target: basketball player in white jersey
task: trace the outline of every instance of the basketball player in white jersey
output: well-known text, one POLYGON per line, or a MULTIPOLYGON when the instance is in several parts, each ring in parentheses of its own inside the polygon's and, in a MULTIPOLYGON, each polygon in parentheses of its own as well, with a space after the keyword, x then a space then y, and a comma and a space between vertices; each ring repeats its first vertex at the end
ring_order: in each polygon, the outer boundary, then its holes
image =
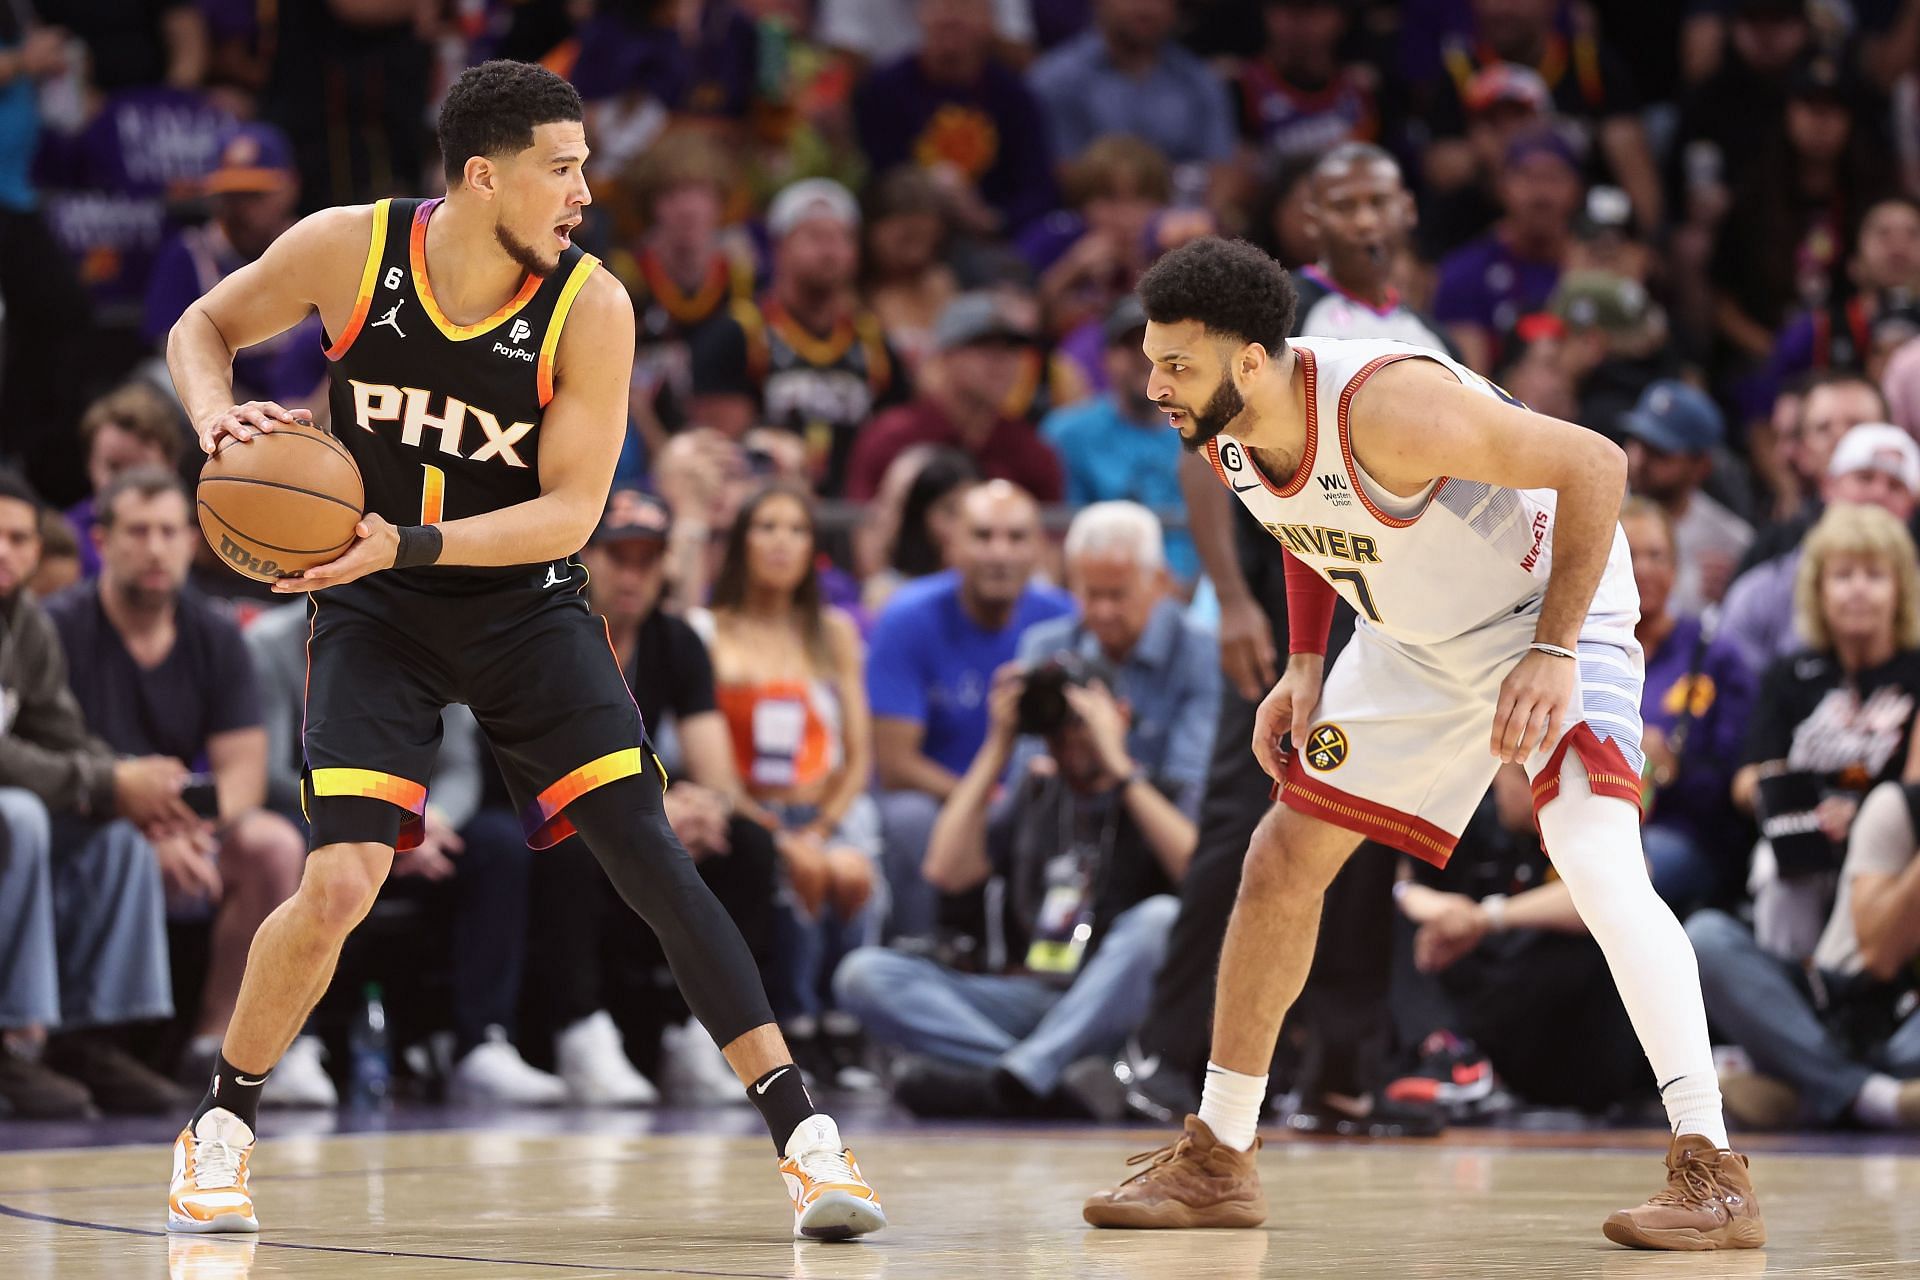
POLYGON ((1644 1204, 1605 1219, 1607 1238, 1633 1247, 1689 1250, 1760 1247, 1766 1237, 1745 1159, 1728 1148, 1694 957, 1681 926, 1650 886, 1639 839, 1641 653, 1633 634, 1639 604, 1617 515, 1625 488, 1625 455, 1597 433, 1533 413, 1448 356, 1390 340, 1287 339, 1297 299, 1286 271, 1247 243, 1207 238, 1168 253, 1143 279, 1150 398, 1274 537, 1286 559, 1291 655, 1284 675, 1258 709, 1252 747, 1281 794, 1253 837, 1220 963, 1212 1042, 1200 1111, 1143 1172, 1087 1200, 1088 1222, 1113 1227, 1257 1226, 1267 1213, 1255 1165, 1255 1129, 1278 1028, 1309 970, 1323 891, 1363 836, 1442 865, 1501 763, 1522 763, 1532 780, 1536 817, 1548 853, 1605 956, 1656 1076, 1673 1130, 1666 1187, 1644 1204), (1336 591, 1358 612, 1356 635, 1323 682, 1324 635, 1336 591))

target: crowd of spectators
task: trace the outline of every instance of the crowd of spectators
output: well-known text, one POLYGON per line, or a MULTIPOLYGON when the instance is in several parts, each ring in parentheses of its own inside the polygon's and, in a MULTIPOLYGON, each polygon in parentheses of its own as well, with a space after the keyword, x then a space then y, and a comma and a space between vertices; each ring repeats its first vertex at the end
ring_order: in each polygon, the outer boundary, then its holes
MULTIPOLYGON (((1205 1057, 1210 982, 1249 831, 1270 800, 1245 742, 1286 637, 1277 548, 1189 458, 1147 399, 1136 278, 1162 252, 1200 234, 1244 235, 1295 268, 1301 335, 1393 338, 1449 352, 1526 403, 1622 442, 1633 492, 1622 514, 1643 606, 1646 850, 1656 887, 1691 923, 1737 1122, 1920 1125, 1913 963, 1920 950, 1920 572, 1920 0, 1401 0, 656 0, 97 5, 28 0, 0 7, 0 1065, 0 1113, 177 1109, 220 1040, 253 930, 299 880, 303 608, 271 603, 203 554, 190 515, 196 456, 158 355, 172 321, 307 210, 437 188, 431 115, 451 74, 487 56, 543 61, 585 98, 596 200, 577 236, 628 287, 640 322, 625 444, 587 587, 672 778, 667 815, 746 937, 802 1065, 823 1083, 888 1089, 918 1113, 1155 1115, 1188 1105, 1205 1057)), ((614 1105, 739 1101, 725 1064, 579 842, 531 854, 478 726, 450 708, 421 846, 405 854, 333 991, 268 1085, 268 1103, 334 1106, 362 982, 384 983, 409 1077, 464 1102, 614 1105)), ((1283 1037, 1276 1082, 1299 1128, 1418 1133, 1519 1100, 1602 1111, 1647 1101, 1653 1083, 1510 771, 1499 779, 1445 873, 1365 847, 1330 891, 1319 960, 1283 1037)), ((326 411, 324 340, 316 317, 236 360, 236 394, 326 411)))

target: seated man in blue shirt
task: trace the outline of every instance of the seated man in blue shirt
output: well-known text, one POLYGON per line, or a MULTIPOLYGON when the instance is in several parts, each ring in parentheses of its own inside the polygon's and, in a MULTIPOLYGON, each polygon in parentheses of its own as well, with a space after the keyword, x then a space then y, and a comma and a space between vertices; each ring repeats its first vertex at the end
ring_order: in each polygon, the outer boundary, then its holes
POLYGON ((939 897, 920 875, 927 840, 942 803, 952 793, 987 735, 986 696, 994 671, 1014 658, 1019 637, 1031 624, 1071 612, 1072 600, 1065 592, 1031 581, 1043 546, 1038 506, 1029 495, 1007 481, 991 481, 968 492, 961 505, 960 527, 951 553, 955 568, 900 587, 878 618, 869 648, 867 684, 874 722, 875 758, 883 825, 883 861, 893 899, 892 933, 927 938, 934 932, 939 897))
MULTIPOLYGON (((1175 802, 1190 819, 1197 819, 1218 714, 1221 677, 1215 636, 1191 623, 1167 591, 1162 528, 1153 513, 1138 503, 1116 501, 1093 504, 1076 514, 1065 541, 1066 572, 1079 614, 1038 623, 1021 636, 1017 656, 1030 671, 1063 651, 1102 661, 1115 672, 1114 693, 1130 707, 1131 719, 1126 742, 1131 757, 1172 790, 1175 802)), ((1017 752, 1008 778, 1017 782, 1042 744, 1028 737, 1017 752)))
MULTIPOLYGON (((171 757, 209 775, 213 793, 205 810, 145 825, 172 905, 201 904, 213 913, 209 962, 181 1075, 194 1078, 209 1070, 235 1003, 255 928, 298 887, 306 843, 288 819, 265 809, 267 743, 252 666, 237 625, 205 600, 184 587, 196 539, 188 496, 176 475, 158 468, 135 468, 117 476, 100 496, 93 535, 101 553, 102 574, 51 599, 46 608, 59 633, 73 690, 89 727, 121 755, 171 757)), ((265 1101, 323 1106, 332 1100, 316 1055, 308 1054, 289 1072, 290 1057, 273 1073, 265 1101)))

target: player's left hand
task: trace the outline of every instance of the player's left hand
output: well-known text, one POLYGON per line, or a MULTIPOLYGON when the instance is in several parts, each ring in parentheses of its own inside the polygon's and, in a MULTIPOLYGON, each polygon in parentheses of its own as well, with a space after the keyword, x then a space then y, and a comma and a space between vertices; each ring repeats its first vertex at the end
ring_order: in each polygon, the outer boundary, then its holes
POLYGON ((344 553, 333 561, 309 568, 296 575, 280 578, 273 583, 272 590, 280 594, 308 592, 341 585, 394 566, 399 541, 396 527, 379 515, 368 512, 356 526, 356 538, 344 553))
POLYGON ((1561 721, 1572 700, 1577 673, 1576 661, 1530 649, 1503 681, 1492 728, 1490 751, 1495 758, 1507 763, 1524 763, 1548 738, 1561 721))

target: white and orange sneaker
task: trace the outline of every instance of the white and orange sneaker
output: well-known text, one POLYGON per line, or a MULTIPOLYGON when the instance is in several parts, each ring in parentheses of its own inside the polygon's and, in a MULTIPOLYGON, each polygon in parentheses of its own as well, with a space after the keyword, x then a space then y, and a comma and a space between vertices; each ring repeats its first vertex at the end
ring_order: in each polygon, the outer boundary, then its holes
POLYGON ((850 1150, 843 1146, 835 1123, 830 1116, 815 1114, 796 1128, 786 1144, 786 1157, 779 1166, 795 1210, 795 1235, 799 1238, 828 1241, 843 1240, 876 1231, 887 1225, 884 1211, 874 1189, 864 1180, 850 1150))
POLYGON ((259 1228, 249 1188, 248 1160, 256 1137, 243 1120, 224 1108, 214 1108, 178 1136, 173 1151, 173 1165, 168 1214, 168 1231, 191 1233, 256 1232, 259 1228))

